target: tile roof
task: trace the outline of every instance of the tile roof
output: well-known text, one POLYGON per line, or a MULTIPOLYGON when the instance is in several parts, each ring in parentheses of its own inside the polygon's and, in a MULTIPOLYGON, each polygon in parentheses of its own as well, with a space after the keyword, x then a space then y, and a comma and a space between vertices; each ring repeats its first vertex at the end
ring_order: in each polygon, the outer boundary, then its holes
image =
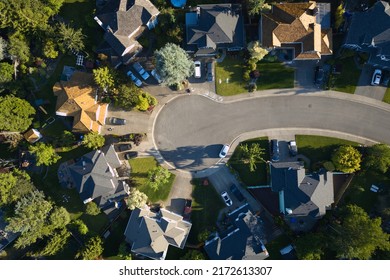
POLYGON ((105 117, 108 104, 96 102, 95 96, 96 94, 96 90, 93 86, 93 79, 92 74, 76 71, 69 81, 61 81, 56 83, 53 88, 53 93, 57 96, 56 111, 57 115, 68 116, 73 117, 73 132, 86 133, 90 131, 100 132, 101 125, 104 124, 105 117))
POLYGON ((25 131, 24 135, 23 135, 26 140, 30 143, 34 143, 41 139, 42 137, 41 133, 37 130, 32 128, 33 129, 29 129, 26 133, 25 131))

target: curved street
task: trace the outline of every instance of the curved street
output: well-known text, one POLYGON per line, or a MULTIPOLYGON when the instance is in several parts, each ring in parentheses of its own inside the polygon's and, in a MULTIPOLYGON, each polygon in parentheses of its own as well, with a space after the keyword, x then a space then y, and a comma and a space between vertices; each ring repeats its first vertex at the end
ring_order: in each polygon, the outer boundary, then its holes
POLYGON ((380 142, 390 143, 390 107, 386 104, 367 98, 335 92, 299 93, 286 94, 282 91, 260 97, 242 98, 238 100, 226 98, 224 103, 219 103, 199 95, 193 95, 181 96, 165 104, 159 113, 155 122, 153 132, 155 144, 166 162, 178 169, 189 171, 198 171, 208 168, 219 161, 218 153, 224 143, 231 143, 235 138, 244 133, 260 130, 282 128, 322 129, 350 134, 380 142))

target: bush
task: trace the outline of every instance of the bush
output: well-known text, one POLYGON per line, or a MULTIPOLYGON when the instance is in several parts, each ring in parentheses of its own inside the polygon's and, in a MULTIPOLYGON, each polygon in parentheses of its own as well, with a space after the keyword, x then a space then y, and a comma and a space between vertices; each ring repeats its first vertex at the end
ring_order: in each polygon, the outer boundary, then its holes
POLYGON ((330 161, 327 161, 323 163, 323 167, 328 171, 332 172, 336 169, 335 168, 334 164, 330 161))
POLYGON ((250 83, 248 86, 248 90, 249 92, 253 92, 253 91, 257 90, 257 86, 256 83, 250 83))
POLYGON ((245 81, 249 81, 250 79, 250 74, 251 70, 247 69, 246 69, 243 74, 243 80, 245 81))
POLYGON ((133 140, 135 145, 138 146, 139 146, 143 139, 143 135, 141 134, 135 134, 134 136, 134 140, 133 140))
POLYGON ((97 204, 93 202, 90 202, 86 204, 86 206, 85 213, 92 216, 96 216, 96 215, 100 214, 100 209, 97 205, 97 204))

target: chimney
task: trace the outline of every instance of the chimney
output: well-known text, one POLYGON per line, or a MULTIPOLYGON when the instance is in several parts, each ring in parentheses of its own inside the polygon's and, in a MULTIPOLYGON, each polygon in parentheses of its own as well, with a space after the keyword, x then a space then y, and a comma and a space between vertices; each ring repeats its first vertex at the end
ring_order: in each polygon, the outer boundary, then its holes
POLYGON ((125 13, 127 5, 127 0, 120 0, 119 8, 118 11, 124 11, 125 13))

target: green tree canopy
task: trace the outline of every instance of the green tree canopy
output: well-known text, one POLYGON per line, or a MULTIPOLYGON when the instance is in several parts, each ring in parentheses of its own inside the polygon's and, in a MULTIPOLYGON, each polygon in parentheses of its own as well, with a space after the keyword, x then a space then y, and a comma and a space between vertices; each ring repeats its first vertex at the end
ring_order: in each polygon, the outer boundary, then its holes
POLYGON ((54 148, 50 144, 46 144, 42 142, 38 143, 29 147, 29 151, 30 153, 35 155, 36 159, 36 165, 39 166, 43 165, 48 166, 53 164, 57 162, 61 157, 56 153, 54 148))
POLYGON ((324 251, 327 245, 326 238, 322 233, 308 233, 304 235, 299 237, 298 238, 295 243, 296 250, 298 259, 303 260, 320 260, 324 254, 324 251))
POLYGON ((129 195, 126 200, 127 205, 130 210, 134 210, 136 208, 142 208, 146 203, 148 199, 147 195, 144 193, 135 188, 132 188, 129 195))
POLYGON ((85 207, 85 213, 92 216, 95 216, 101 213, 101 211, 97 204, 95 202, 91 201, 92 202, 87 203, 85 207))
POLYGON ((127 85, 121 84, 118 89, 118 93, 115 97, 115 101, 118 106, 124 109, 129 110, 136 106, 139 101, 138 96, 141 94, 142 90, 137 87, 133 84, 129 84, 127 85))
POLYGON ((102 239, 98 236, 97 236, 90 238, 77 254, 76 257, 85 260, 94 260, 98 258, 103 252, 103 243, 102 239))
POLYGON ((0 84, 11 82, 13 78, 14 71, 14 67, 10 64, 6 62, 1 62, 0 65, 0 84))
POLYGON ((85 135, 82 144, 88 148, 94 149, 94 150, 98 149, 103 146, 105 142, 105 138, 101 135, 96 132, 91 132, 85 135))
POLYGON ((35 114, 35 110, 28 102, 24 100, 11 95, 9 95, 2 97, 0 95, 0 131, 12 131, 21 132, 27 130, 31 124, 32 120, 31 116, 35 114))
POLYGON ((5 57, 6 59, 7 53, 7 45, 8 45, 7 41, 5 41, 0 35, 0 61, 4 59, 5 57))
POLYGON ((82 235, 86 235, 89 231, 88 227, 87 226, 81 219, 79 219, 72 221, 69 225, 70 229, 75 230, 76 230, 82 235))
POLYGON ((0 207, 4 205, 8 205, 14 203, 21 198, 26 195, 33 191, 35 188, 30 179, 30 176, 25 172, 14 168, 11 172, 5 173, 0 173, 0 207))
POLYGON ((115 83, 115 74, 112 69, 106 66, 95 69, 93 69, 93 75, 95 83, 106 92, 114 87, 115 83))
POLYGON ((33 254, 32 255, 36 257, 47 256, 52 256, 63 250, 68 240, 71 235, 69 231, 65 228, 63 228, 59 230, 54 232, 47 241, 45 247, 41 250, 33 254))
POLYGON ((193 62, 185 51, 177 45, 171 43, 167 43, 164 47, 160 49, 155 51, 154 55, 156 60, 156 69, 162 80, 164 84, 171 85, 175 85, 180 83, 186 79, 194 73, 194 64, 193 62))
POLYGON ((57 26, 57 39, 60 47, 63 51, 67 50, 73 52, 78 52, 83 51, 85 47, 84 43, 84 39, 87 37, 83 34, 81 29, 75 29, 69 26, 62 22, 57 26))
POLYGON ((381 225, 381 218, 377 218, 371 219, 363 209, 355 205, 348 205, 341 210, 341 224, 334 224, 334 230, 331 237, 332 244, 331 249, 336 252, 338 258, 355 259, 364 259, 362 260, 370 259, 376 249, 390 250, 389 234, 383 232, 381 225))
POLYGON ((384 173, 389 169, 390 165, 390 148, 388 145, 384 144, 377 144, 367 148, 367 153, 364 162, 366 167, 371 168, 380 172, 384 173))
POLYGON ((253 41, 249 43, 248 42, 247 49, 251 57, 251 59, 257 62, 261 60, 268 54, 268 50, 262 47, 259 41, 253 41))
POLYGON ((246 4, 248 13, 249 16, 253 16, 258 15, 264 10, 266 10, 270 9, 270 5, 264 2, 267 2, 264 0, 246 0, 246 4))
POLYGON ((171 174, 168 169, 166 169, 161 166, 157 166, 149 171, 148 174, 149 181, 148 186, 155 191, 157 191, 160 187, 168 182, 171 175, 171 174))
POLYGON ((25 36, 21 33, 14 33, 9 37, 8 52, 8 53, 14 62, 16 60, 21 62, 25 62, 29 61, 31 55, 30 52, 29 43, 25 36))
POLYGON ((43 54, 46 58, 53 59, 57 58, 59 54, 56 47, 56 43, 52 40, 49 39, 44 42, 43 50, 43 54))
POLYGON ((355 148, 351 146, 340 146, 332 155, 332 162, 334 163, 336 170, 338 170, 347 173, 352 173, 356 171, 360 170, 361 159, 361 155, 359 151, 355 148))
POLYGON ((253 143, 249 145, 247 144, 240 144, 239 148, 241 153, 240 155, 241 157, 240 161, 241 160, 244 164, 248 164, 249 166, 250 171, 253 172, 256 170, 256 163, 262 162, 266 161, 263 159, 264 153, 265 155, 264 149, 260 147, 259 143, 253 143))
POLYGON ((184 260, 205 260, 205 257, 201 251, 195 250, 190 250, 181 258, 179 259, 184 260))
POLYGON ((132 259, 131 250, 128 243, 125 241, 123 241, 119 246, 118 252, 118 256, 123 260, 130 260, 132 259))

